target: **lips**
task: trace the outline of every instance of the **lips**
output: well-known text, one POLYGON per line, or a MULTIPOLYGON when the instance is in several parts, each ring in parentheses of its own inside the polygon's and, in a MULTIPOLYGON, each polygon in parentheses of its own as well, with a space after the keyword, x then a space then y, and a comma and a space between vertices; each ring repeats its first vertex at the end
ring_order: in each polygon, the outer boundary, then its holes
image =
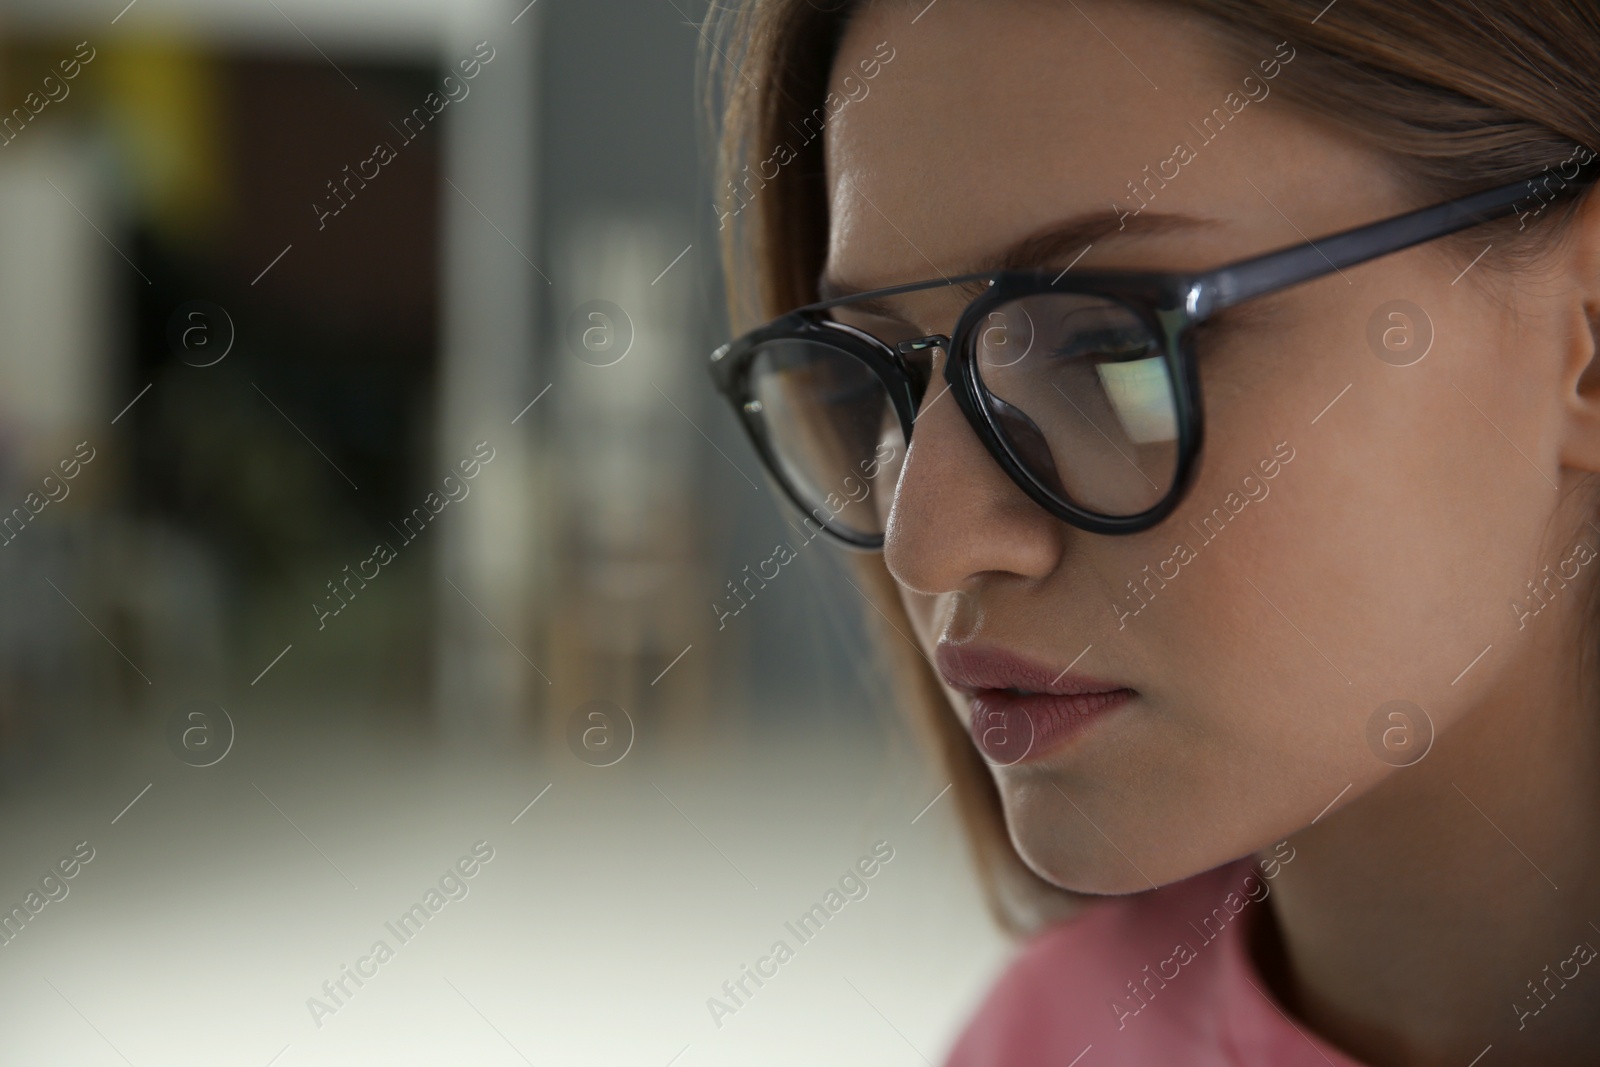
POLYGON ((947 684, 969 697, 972 712, 968 727, 976 746, 993 764, 1006 765, 1038 759, 1081 734, 1086 728, 1138 695, 1131 687, 1046 666, 999 649, 940 644, 936 651, 937 668, 947 684))

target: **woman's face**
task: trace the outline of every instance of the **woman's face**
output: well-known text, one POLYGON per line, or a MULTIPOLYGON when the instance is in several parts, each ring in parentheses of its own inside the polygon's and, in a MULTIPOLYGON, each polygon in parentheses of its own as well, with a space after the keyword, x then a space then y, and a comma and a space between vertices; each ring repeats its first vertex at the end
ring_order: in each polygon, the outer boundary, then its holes
MULTIPOLYGON (((1571 588, 1542 610, 1527 586, 1545 564, 1572 573, 1577 539, 1599 540, 1577 498, 1557 502, 1577 481, 1573 387, 1592 350, 1587 321, 1562 268, 1510 278, 1434 242, 1240 306, 1202 331, 1198 346, 1206 440, 1196 480, 1177 513, 1152 529, 1126 537, 1090 534, 1053 519, 1008 480, 947 397, 938 361, 890 507, 885 554, 924 654, 945 669, 999 652, 1134 691, 1068 739, 991 762, 1016 847, 1034 870, 1067 889, 1118 894, 1168 882, 1263 848, 1403 777, 1446 776, 1501 729, 1473 711, 1526 688, 1559 653, 1580 599, 1571 588), (1410 701, 1427 715, 1389 718, 1389 702, 1410 701)), ((825 127, 831 218, 826 277, 855 290, 960 273, 1026 237, 1082 217, 1113 220, 1108 232, 1063 248, 1039 267, 1182 270, 1207 268, 1415 208, 1377 155, 1295 109, 1274 90, 1297 75, 1292 43, 1242 62, 1222 51, 1212 28, 1173 8, 1080 0, 1075 4, 942 0, 933 5, 872 4, 847 29, 833 86, 852 100, 825 127), (862 94, 858 64, 894 52, 862 94)), ((960 306, 947 292, 906 297, 905 336, 952 332, 960 306)), ((973 695, 946 682, 953 713, 969 724, 973 695)))

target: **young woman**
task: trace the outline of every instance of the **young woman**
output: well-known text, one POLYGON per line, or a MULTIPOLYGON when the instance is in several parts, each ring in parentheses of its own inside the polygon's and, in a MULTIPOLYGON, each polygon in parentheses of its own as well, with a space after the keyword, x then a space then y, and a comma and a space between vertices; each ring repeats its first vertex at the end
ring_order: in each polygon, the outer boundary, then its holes
POLYGON ((724 138, 718 205, 738 339, 715 353, 712 370, 807 534, 853 546, 898 675, 942 757, 998 918, 1027 941, 956 1041, 949 1064, 1475 1065, 1600 1063, 1600 719, 1591 618, 1600 544, 1600 201, 1587 193, 1600 161, 1600 6, 1553 0, 875 0, 755 0, 714 21, 724 138))

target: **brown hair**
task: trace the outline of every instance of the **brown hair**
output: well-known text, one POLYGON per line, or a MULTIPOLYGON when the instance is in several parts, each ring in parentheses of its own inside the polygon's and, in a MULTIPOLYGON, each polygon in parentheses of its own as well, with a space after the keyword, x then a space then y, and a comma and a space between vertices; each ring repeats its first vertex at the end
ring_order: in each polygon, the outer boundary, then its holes
MULTIPOLYGON (((1336 0, 1148 0, 1204 16, 1219 45, 1249 64, 1285 40, 1296 50, 1293 71, 1275 87, 1297 107, 1336 124, 1385 153, 1420 204, 1512 182, 1568 160, 1575 144, 1600 144, 1593 118, 1600 110, 1600 4, 1557 0, 1336 0)), ((828 218, 822 138, 814 136, 797 144, 824 103, 837 46, 861 0, 748 0, 727 6, 714 1, 706 21, 707 113, 721 120, 716 186, 731 329, 737 333, 813 300, 825 252, 828 218), (780 144, 792 155, 768 177, 780 144)), ((1071 913, 1082 898, 1046 882, 1026 866, 1009 839, 995 782, 951 709, 927 659, 909 642, 912 628, 880 556, 855 556, 881 653, 900 685, 899 697, 949 777, 991 912, 1005 931, 1020 937, 1071 913)), ((1516 216, 1496 224, 1501 270, 1519 266, 1557 235, 1574 212, 1571 198, 1520 234, 1516 216)))

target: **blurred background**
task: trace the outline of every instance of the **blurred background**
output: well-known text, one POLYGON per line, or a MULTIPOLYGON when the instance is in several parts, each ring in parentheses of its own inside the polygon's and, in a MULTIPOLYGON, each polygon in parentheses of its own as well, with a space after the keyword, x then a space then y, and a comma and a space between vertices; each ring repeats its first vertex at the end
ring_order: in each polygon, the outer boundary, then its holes
POLYGON ((704 372, 708 352, 725 339, 707 139, 695 106, 702 0, 7 0, 0 15, 0 808, 0 1062, 38 1064, 938 1063, 1008 951, 984 914, 943 781, 895 717, 883 675, 865 657, 864 600, 820 541, 750 597, 731 592, 793 530, 704 372), (875 848, 892 853, 811 939, 787 929, 875 848), (430 917, 406 939, 392 926, 418 902, 430 917), (759 965, 781 939, 794 958, 759 965))

